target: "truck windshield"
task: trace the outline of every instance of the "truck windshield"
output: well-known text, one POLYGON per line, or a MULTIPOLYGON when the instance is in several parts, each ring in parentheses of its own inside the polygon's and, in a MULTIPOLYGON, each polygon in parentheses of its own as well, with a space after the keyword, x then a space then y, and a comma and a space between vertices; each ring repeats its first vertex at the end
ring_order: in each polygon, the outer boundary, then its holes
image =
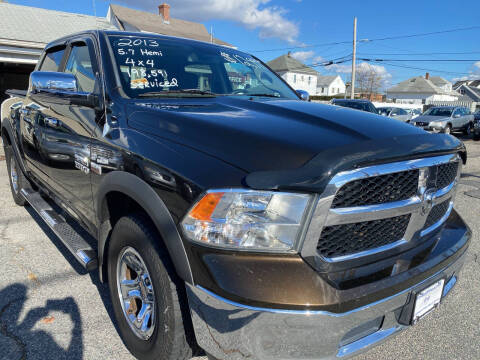
POLYGON ((298 100, 296 93, 259 61, 250 55, 227 47, 214 46, 207 44, 153 36, 132 36, 110 35, 109 39, 125 93, 131 98, 150 96, 174 97, 229 96, 260 96, 293 99, 298 100))

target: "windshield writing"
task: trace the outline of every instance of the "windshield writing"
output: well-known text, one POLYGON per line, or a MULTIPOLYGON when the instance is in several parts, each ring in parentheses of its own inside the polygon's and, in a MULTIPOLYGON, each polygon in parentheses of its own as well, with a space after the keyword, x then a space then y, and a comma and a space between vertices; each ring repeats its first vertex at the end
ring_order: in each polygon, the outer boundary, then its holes
POLYGON ((298 99, 295 93, 280 79, 259 61, 250 55, 226 47, 212 46, 207 44, 157 37, 132 37, 110 36, 110 41, 120 75, 123 89, 130 97, 147 96, 202 96, 206 94, 238 96, 262 96, 283 98, 298 99))

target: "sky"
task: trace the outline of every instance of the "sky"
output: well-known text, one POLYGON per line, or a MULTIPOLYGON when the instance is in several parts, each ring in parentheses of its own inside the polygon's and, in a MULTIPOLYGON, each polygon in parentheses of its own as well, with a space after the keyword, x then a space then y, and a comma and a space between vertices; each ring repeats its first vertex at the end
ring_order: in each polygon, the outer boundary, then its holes
MULTIPOLYGON (((340 74, 345 81, 350 81, 353 28, 353 19, 357 16, 357 63, 359 67, 372 67, 383 76, 385 88, 414 76, 424 75, 427 71, 432 76, 441 76, 451 81, 469 78, 480 78, 480 0, 435 0, 373 1, 279 0, 166 0, 171 6, 171 17, 201 22, 209 29, 213 28, 214 36, 257 56, 265 62, 289 52, 305 64, 311 65, 323 75, 340 74), (332 60, 339 63, 328 66, 323 65, 332 60), (430 35, 405 37, 425 33, 435 33, 430 35), (441 61, 448 59, 457 61, 441 61)), ((71 0, 67 1, 49 0, 8 0, 10 3, 106 17, 109 4, 114 3, 157 13, 160 0, 71 0)))

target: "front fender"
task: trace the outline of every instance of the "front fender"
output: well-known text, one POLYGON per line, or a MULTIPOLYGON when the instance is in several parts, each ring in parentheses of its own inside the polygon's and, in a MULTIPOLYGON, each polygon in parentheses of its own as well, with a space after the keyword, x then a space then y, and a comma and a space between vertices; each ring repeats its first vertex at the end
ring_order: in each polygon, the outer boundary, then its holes
MULTIPOLYGON (((27 172, 21 150, 17 142, 18 138, 15 131, 12 126, 11 121, 7 118, 3 119, 1 125, 2 137, 3 139, 6 134, 10 140, 11 144, 11 148, 13 149, 13 153, 22 171, 26 176, 27 172)), ((3 143, 4 147, 9 145, 3 143)))
POLYGON ((115 191, 128 196, 136 201, 147 213, 153 221, 166 246, 177 273, 184 281, 193 285, 193 278, 190 266, 183 243, 174 221, 164 203, 155 191, 144 181, 135 175, 122 171, 114 171, 107 174, 100 184, 96 197, 96 213, 100 224, 98 232, 98 253, 100 269, 103 264, 104 253, 106 245, 111 228, 102 207, 108 193, 115 191))

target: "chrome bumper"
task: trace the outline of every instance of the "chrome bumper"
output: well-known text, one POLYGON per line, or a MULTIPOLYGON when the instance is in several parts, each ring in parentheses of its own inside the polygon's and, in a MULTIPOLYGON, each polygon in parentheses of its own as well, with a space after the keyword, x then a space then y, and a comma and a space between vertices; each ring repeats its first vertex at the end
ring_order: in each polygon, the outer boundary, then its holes
POLYGON ((258 308, 236 303, 218 296, 209 291, 198 286, 187 285, 188 298, 197 342, 205 351, 219 359, 276 359, 328 359, 350 357, 378 344, 407 327, 399 323, 398 319, 412 292, 417 292, 443 277, 446 283, 443 296, 447 295, 455 283, 465 257, 465 253, 448 267, 419 283, 392 296, 345 313, 334 313, 322 311, 287 310, 264 308, 258 308))

